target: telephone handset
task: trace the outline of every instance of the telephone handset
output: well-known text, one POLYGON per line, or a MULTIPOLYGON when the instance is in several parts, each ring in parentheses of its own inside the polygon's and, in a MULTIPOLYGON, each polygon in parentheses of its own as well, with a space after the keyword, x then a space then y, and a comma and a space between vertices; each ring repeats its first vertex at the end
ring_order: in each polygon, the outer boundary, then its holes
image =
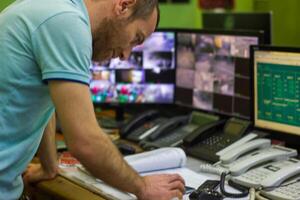
POLYGON ((120 135, 122 138, 126 138, 126 136, 127 136, 133 131, 147 122, 154 119, 159 117, 159 111, 155 110, 149 110, 142 113, 135 117, 134 117, 120 129, 120 135))
POLYGON ((165 134, 167 134, 173 131, 177 128, 188 123, 189 119, 189 116, 176 116, 178 117, 174 117, 160 125, 148 138, 147 140, 152 141, 156 140, 157 139, 165 134))
POLYGON ((237 149, 233 149, 229 151, 228 151, 220 156, 220 161, 224 164, 228 164, 232 162, 242 155, 251 151, 259 149, 263 149, 267 148, 271 146, 271 142, 269 139, 259 138, 260 139, 255 139, 243 144, 239 147, 238 146, 238 151, 237 149))
POLYGON ((139 142, 146 139, 148 137, 161 126, 161 124, 167 121, 168 119, 163 117, 159 117, 145 123, 141 126, 131 132, 126 138, 128 140, 135 142, 139 142))
POLYGON ((273 161, 284 160, 290 157, 296 156, 297 155, 297 151, 289 148, 276 145, 274 145, 269 148, 257 150, 244 156, 229 164, 220 163, 219 166, 223 167, 229 171, 231 176, 238 176, 247 171, 251 168, 264 163, 273 161))
POLYGON ((290 158, 290 159, 282 161, 277 161, 265 164, 257 168, 252 169, 245 173, 239 176, 230 178, 232 181, 246 187, 263 188, 277 187, 283 183, 283 182, 292 177, 298 174, 300 174, 300 160, 294 158, 290 158))
POLYGON ((280 185, 283 181, 292 177, 300 173, 300 163, 298 159, 297 163, 295 163, 289 166, 286 166, 280 170, 279 170, 273 174, 274 175, 268 177, 261 182, 262 187, 276 187, 280 185))
POLYGON ((158 128, 151 133, 148 137, 144 139, 139 143, 142 148, 146 149, 150 149, 159 148, 160 146, 156 147, 155 142, 167 136, 168 135, 173 133, 176 129, 180 129, 183 126, 189 122, 190 118, 189 116, 178 116, 161 122, 158 128))

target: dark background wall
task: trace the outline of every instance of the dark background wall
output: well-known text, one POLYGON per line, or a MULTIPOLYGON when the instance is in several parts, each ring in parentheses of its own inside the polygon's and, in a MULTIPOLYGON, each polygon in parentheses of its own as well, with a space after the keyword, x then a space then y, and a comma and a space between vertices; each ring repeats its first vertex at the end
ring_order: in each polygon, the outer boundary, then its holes
MULTIPOLYGON (((297 23, 300 19, 299 9, 300 9, 300 0, 235 0, 235 8, 229 12, 238 12, 273 11, 273 42, 275 45, 288 46, 300 46, 300 27, 297 23)), ((202 28, 201 15, 202 11, 198 7, 198 0, 189 0, 189 3, 161 3, 160 7, 161 11, 161 18, 160 27, 170 27, 193 28, 202 28)), ((4 8, 15 0, 0 0, 0 11, 4 9, 4 8)))

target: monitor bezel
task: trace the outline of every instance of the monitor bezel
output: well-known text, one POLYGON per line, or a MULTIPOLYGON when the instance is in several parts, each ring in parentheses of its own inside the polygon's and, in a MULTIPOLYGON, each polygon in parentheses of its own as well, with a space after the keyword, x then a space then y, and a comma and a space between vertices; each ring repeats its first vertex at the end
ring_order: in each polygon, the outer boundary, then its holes
POLYGON ((129 102, 121 103, 123 102, 96 102, 92 101, 94 107, 108 108, 125 107, 130 107, 146 105, 155 107, 159 105, 173 105, 175 102, 175 96, 176 82, 175 84, 176 78, 176 66, 177 68, 176 62, 177 58, 176 51, 177 45, 176 47, 177 41, 177 35, 176 31, 172 28, 159 28, 154 31, 156 32, 170 32, 174 33, 174 60, 175 58, 174 66, 174 70, 173 85, 173 100, 170 102, 157 102, 159 103, 153 102, 147 102, 143 103, 129 102))
MULTIPOLYGON (((176 32, 176 42, 175 46, 178 47, 178 41, 177 39, 178 33, 188 33, 209 34, 222 35, 235 36, 256 37, 259 39, 258 43, 260 44, 264 44, 264 32, 259 30, 249 30, 251 31, 245 30, 230 30, 208 29, 185 29, 187 28, 179 29, 174 29, 176 32)), ((177 73, 177 67, 176 65, 175 82, 175 91, 174 104, 180 106, 181 106, 203 112, 216 115, 219 115, 223 117, 233 117, 251 121, 253 121, 253 98, 251 98, 252 94, 252 85, 251 87, 252 80, 251 57, 250 46, 249 49, 249 58, 250 74, 249 81, 250 89, 249 93, 250 99, 250 115, 248 119, 248 117, 233 115, 229 115, 231 114, 216 111, 212 111, 199 108, 197 108, 191 105, 187 105, 176 101, 177 93, 176 77, 177 73)), ((177 53, 176 51, 176 55, 175 57, 177 60, 177 53)))
MULTIPOLYGON (((255 86, 255 81, 254 77, 255 73, 255 66, 254 55, 255 51, 270 51, 279 52, 296 53, 300 53, 300 48, 298 47, 277 46, 264 45, 252 45, 250 48, 250 53, 252 74, 252 83, 253 103, 252 109, 253 117, 253 125, 255 129, 263 131, 270 132, 274 134, 280 138, 285 137, 288 133, 291 138, 296 137, 300 137, 300 134, 298 134, 286 131, 278 130, 271 129, 266 127, 257 126, 256 121, 256 112, 255 107, 256 103, 255 101, 256 97, 255 86)), ((290 139, 291 142, 294 139, 290 139)), ((290 138, 286 138, 284 139, 288 139, 290 138)))
MULTIPOLYGON (((209 15, 217 15, 220 17, 230 16, 237 17, 241 16, 244 17, 246 16, 254 18, 255 17, 261 17, 263 16, 268 20, 269 26, 267 29, 260 29, 264 31, 264 43, 265 44, 271 45, 273 42, 273 13, 272 11, 262 12, 214 12, 208 11, 202 13, 202 18, 203 28, 206 29, 212 29, 208 27, 205 27, 205 25, 204 21, 205 15, 209 17, 209 15), (268 32, 267 32, 264 30, 268 30, 268 32), (269 35, 267 35, 268 33, 269 31, 269 35)), ((259 29, 254 29, 248 28, 250 29, 242 28, 235 28, 233 29, 224 29, 227 30, 261 30, 259 29)))

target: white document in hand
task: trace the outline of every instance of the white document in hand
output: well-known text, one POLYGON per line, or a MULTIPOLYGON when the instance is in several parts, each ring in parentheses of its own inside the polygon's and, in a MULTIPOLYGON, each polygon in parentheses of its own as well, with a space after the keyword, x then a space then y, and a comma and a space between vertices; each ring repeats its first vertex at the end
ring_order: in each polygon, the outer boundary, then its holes
POLYGON ((125 157, 125 159, 128 163, 130 165, 138 172, 141 173, 155 171, 167 169, 178 168, 185 166, 186 162, 186 156, 183 150, 179 148, 171 147, 165 147, 167 148, 162 148, 155 150, 125 157))

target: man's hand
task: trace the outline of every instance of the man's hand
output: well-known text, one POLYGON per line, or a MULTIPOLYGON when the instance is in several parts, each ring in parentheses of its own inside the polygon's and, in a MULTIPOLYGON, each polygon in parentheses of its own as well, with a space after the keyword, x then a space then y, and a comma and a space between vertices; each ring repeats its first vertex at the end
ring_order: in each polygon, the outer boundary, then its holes
POLYGON ((33 183, 38 182, 44 180, 54 179, 57 174, 57 170, 49 172, 45 171, 42 167, 41 164, 36 164, 30 163, 27 168, 26 170, 23 174, 23 180, 26 185, 30 183, 33 183))
POLYGON ((185 190, 184 187, 185 184, 183 178, 176 174, 163 174, 161 175, 151 175, 143 177, 144 181, 145 184, 143 189, 141 190, 141 194, 137 195, 138 199, 141 200, 170 200, 177 197, 178 199, 182 199, 185 190))

